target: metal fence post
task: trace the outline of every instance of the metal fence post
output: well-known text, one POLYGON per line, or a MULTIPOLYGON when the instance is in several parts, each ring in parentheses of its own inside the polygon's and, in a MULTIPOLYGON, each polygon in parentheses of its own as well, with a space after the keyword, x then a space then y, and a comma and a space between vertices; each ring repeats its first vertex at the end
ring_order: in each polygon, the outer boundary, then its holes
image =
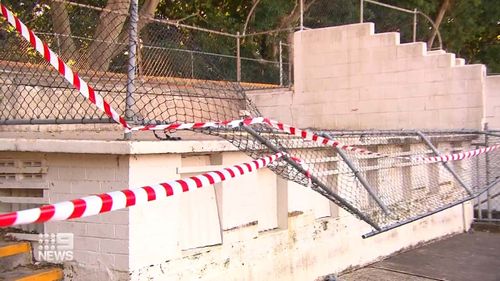
MULTIPOLYGON (((465 183, 452 168, 447 162, 441 162, 442 164, 450 173, 455 179, 466 191, 469 195, 473 195, 472 191, 470 189, 465 183)), ((440 152, 438 150, 432 143, 429 138, 420 131, 416 131, 416 132, 422 139, 431 150, 438 156, 440 156, 440 152)))
POLYGON ((236 48, 237 49, 236 66, 237 81, 240 82, 241 80, 241 62, 240 45, 240 33, 238 30, 236 40, 237 45, 236 48))
MULTIPOLYGON (((130 3, 130 11, 129 36, 129 51, 128 60, 129 58, 127 73, 127 88, 125 108, 125 118, 130 121, 133 117, 133 112, 132 107, 134 104, 134 94, 136 89, 135 84, 135 79, 137 67, 137 56, 138 34, 138 0, 132 0, 130 3)), ((131 139, 131 133, 124 133, 124 138, 127 140, 131 139)))
MULTIPOLYGON (((489 153, 485 153, 485 165, 486 183, 489 184, 490 182, 491 175, 490 174, 490 162, 489 153)), ((492 210, 491 193, 489 188, 486 193, 487 207, 487 217, 490 221, 492 218, 492 210)), ((489 147, 489 135, 485 133, 485 147, 489 147)), ((488 131, 488 123, 484 123, 484 131, 488 131)))
POLYGON ((364 16, 364 0, 360 0, 360 23, 363 23, 364 19, 363 20, 364 16))
MULTIPOLYGON (((366 216, 360 211, 333 191, 321 181, 314 175, 312 175, 299 164, 287 155, 283 155, 282 159, 302 174, 308 177, 311 181, 313 185, 310 187, 328 199, 338 204, 342 207, 358 217, 359 218, 364 221, 378 231, 382 230, 375 222, 366 216)), ((241 128, 252 136, 261 143, 276 153, 281 152, 285 152, 281 149, 262 136, 257 132, 249 126, 242 124, 241 128)))
MULTIPOLYGON (((360 172, 357 168, 352 162, 347 155, 347 154, 337 147, 336 146, 336 151, 349 168, 350 168, 354 175, 365 189, 372 198, 378 205, 381 208, 385 215, 389 216, 390 214, 389 210, 385 204, 379 198, 374 190, 370 185, 366 179, 362 176, 360 172)), ((326 136, 330 137, 329 135, 326 136)))
POLYGON ((194 78, 194 56, 193 52, 190 52, 191 58, 191 78, 194 78))
POLYGON ((283 68, 282 49, 282 42, 280 39, 279 44, 279 72, 280 86, 283 86, 283 68))
POLYGON ((414 10, 413 27, 413 42, 416 42, 417 30, 417 21, 418 11, 416 7, 414 10))
POLYGON ((303 0, 300 0, 300 30, 304 30, 304 5, 303 0))

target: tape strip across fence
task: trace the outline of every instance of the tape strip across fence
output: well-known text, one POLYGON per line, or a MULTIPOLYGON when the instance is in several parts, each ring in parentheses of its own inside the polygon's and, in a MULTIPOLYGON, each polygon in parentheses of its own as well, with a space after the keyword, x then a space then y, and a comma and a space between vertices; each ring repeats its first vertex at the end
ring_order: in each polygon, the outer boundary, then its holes
MULTIPOLYGON (((187 130, 207 128, 236 127, 242 124, 248 125, 265 123, 280 131, 312 141, 323 145, 330 146, 357 153, 387 158, 393 157, 392 156, 370 151, 366 149, 344 144, 326 137, 319 136, 312 132, 296 128, 271 119, 262 117, 216 122, 184 123, 176 123, 164 125, 148 125, 135 127, 131 127, 126 121, 110 104, 88 84, 50 49, 47 44, 38 37, 9 10, 0 2, 0 11, 2 16, 14 27, 18 33, 34 47, 36 51, 40 53, 65 79, 79 91, 82 96, 88 100, 113 120, 124 127, 126 131, 174 130, 179 130, 183 129, 187 130)), ((427 163, 453 161, 472 157, 489 152, 498 148, 500 143, 492 146, 485 148, 443 156, 421 157, 396 157, 397 158, 427 163)))
POLYGON ((34 223, 41 223, 49 221, 65 220, 90 216, 126 208, 169 197, 181 193, 195 190, 213 184, 218 183, 250 173, 267 166, 285 155, 284 153, 278 153, 270 156, 266 156, 250 162, 236 165, 226 168, 182 179, 169 181, 153 185, 89 196, 73 200, 15 212, 0 214, 0 227, 6 227, 34 223))

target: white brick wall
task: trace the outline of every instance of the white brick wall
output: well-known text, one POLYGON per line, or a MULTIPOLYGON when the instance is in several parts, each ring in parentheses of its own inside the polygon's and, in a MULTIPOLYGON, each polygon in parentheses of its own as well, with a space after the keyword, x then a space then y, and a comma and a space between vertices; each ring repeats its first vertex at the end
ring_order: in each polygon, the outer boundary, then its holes
POLYGON ((427 53, 425 42, 399 44, 399 34, 393 33, 373 34, 373 24, 365 23, 337 27, 309 30, 296 32, 294 38, 294 74, 295 82, 293 95, 286 93, 266 95, 260 94, 251 96, 264 115, 292 123, 299 127, 315 127, 323 129, 390 129, 411 128, 434 129, 470 128, 477 129, 481 127, 485 70, 484 65, 458 65, 454 54, 439 52, 427 53))
POLYGON ((484 99, 485 109, 485 122, 487 122, 490 129, 495 129, 500 130, 500 75, 496 75, 494 76, 490 76, 486 78, 485 95, 484 99))
MULTIPOLYGON (((74 234, 74 258, 81 270, 97 274, 101 279, 103 272, 107 272, 104 276, 120 275, 120 271, 128 271, 128 259, 124 260, 122 255, 128 255, 128 230, 129 226, 127 209, 101 215, 67 221, 45 223, 46 232, 69 232, 74 234)), ((48 181, 49 188, 48 195, 52 203, 79 198, 84 196, 122 189, 128 187, 128 176, 122 177, 128 174, 128 159, 124 156, 109 155, 73 154, 52 153, 47 155, 47 160, 49 164, 48 181)))

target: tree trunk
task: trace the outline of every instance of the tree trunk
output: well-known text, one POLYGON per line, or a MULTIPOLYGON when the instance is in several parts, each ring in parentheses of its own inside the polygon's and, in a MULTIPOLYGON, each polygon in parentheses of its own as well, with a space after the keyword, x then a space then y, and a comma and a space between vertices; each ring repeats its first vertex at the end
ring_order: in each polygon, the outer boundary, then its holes
MULTIPOLYGON (((160 0, 146 0, 139 12, 138 31, 139 36, 142 29, 146 26, 150 19, 154 17, 155 12, 160 0)), ((124 27, 119 36, 119 42, 126 42, 128 45, 129 38, 128 27, 124 27)), ((124 51, 126 45, 119 45, 113 51, 112 57, 116 57, 119 53, 124 51)), ((140 50, 137 51, 140 52, 140 50)))
POLYGON ((60 52, 61 57, 66 61, 77 58, 76 48, 73 40, 70 36, 71 32, 70 22, 67 10, 64 3, 58 2, 52 2, 51 7, 51 14, 53 26, 53 30, 55 34, 58 34, 56 38, 60 52))
POLYGON ((124 47, 116 43, 127 43, 118 40, 124 24, 127 18, 127 14, 129 10, 130 0, 108 0, 105 10, 106 9, 114 12, 101 11, 100 19, 94 36, 94 40, 88 51, 88 58, 87 65, 91 70, 98 71, 107 71, 112 60, 115 49, 124 47))
POLYGON ((435 23, 436 27, 434 28, 431 36, 429 40, 428 41, 428 48, 431 49, 436 36, 439 29, 441 23, 444 17, 444 16, 450 5, 451 0, 443 0, 440 9, 436 18, 435 23))

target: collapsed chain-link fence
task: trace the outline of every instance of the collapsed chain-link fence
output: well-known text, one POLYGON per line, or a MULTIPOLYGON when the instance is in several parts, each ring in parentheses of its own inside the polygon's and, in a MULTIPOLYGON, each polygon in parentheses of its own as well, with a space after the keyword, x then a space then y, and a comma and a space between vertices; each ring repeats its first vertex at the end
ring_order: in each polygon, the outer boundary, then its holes
MULTIPOLYGON (((430 163, 411 160, 418 156, 438 156, 438 154, 451 154, 485 147, 484 134, 452 132, 375 132, 371 131, 357 132, 318 132, 318 134, 377 153, 369 155, 346 151, 285 134, 265 125, 259 124, 228 131, 211 130, 210 133, 223 137, 254 158, 279 151, 285 151, 294 157, 302 160, 303 169, 300 165, 293 165, 292 161, 269 166, 273 171, 285 178, 305 186, 309 186, 354 215, 371 225, 376 230, 368 236, 408 223, 469 200, 481 194, 493 194, 500 184, 500 162, 496 161, 500 156, 500 150, 495 150, 478 156, 455 161, 430 163), (309 171, 313 178, 308 177, 309 171)), ((493 139, 490 135, 490 144, 500 142, 500 138, 493 139)))
MULTIPOLYGON (((412 156, 433 156, 463 151, 500 142, 495 136, 469 132, 433 132, 425 134, 413 132, 317 132, 318 134, 378 153, 366 154, 343 150, 284 133, 264 123, 235 127, 219 127, 193 130, 221 137, 229 141, 242 151, 255 158, 280 151, 288 152, 283 160, 269 167, 280 176, 311 188, 372 226, 376 233, 407 223, 471 199, 485 191, 494 193, 500 174, 498 150, 455 161, 430 163, 414 160, 412 156)), ((206 68, 195 74, 191 53, 183 51, 186 46, 197 46, 195 35, 162 21, 149 18, 136 20, 137 49, 131 48, 130 38, 135 35, 124 27, 124 23, 135 21, 128 15, 128 5, 119 5, 112 10, 90 8, 78 4, 53 0, 66 9, 53 8, 50 13, 64 19, 66 13, 73 18, 80 16, 90 22, 90 30, 83 28, 77 33, 75 25, 54 24, 50 18, 36 17, 28 21, 36 27, 38 19, 52 28, 38 35, 67 62, 124 116, 134 124, 160 124, 176 122, 203 122, 238 119, 243 115, 260 116, 258 111, 245 96, 243 84, 211 79, 216 76, 223 77, 218 67, 209 68, 215 61, 201 59, 206 68), (70 34, 74 37, 53 36, 56 27, 66 26, 66 30, 57 30, 57 34, 70 34), (74 38, 89 38, 87 33, 94 34, 92 40, 74 38)), ((2 119, 6 123, 30 117, 29 122, 59 122, 69 117, 75 120, 108 121, 107 117, 81 96, 55 71, 6 23, 2 21, 4 47, 0 51, 3 66, 1 75, 2 119)), ((210 36, 220 37, 213 42, 224 42, 225 35, 214 33, 210 36)))

